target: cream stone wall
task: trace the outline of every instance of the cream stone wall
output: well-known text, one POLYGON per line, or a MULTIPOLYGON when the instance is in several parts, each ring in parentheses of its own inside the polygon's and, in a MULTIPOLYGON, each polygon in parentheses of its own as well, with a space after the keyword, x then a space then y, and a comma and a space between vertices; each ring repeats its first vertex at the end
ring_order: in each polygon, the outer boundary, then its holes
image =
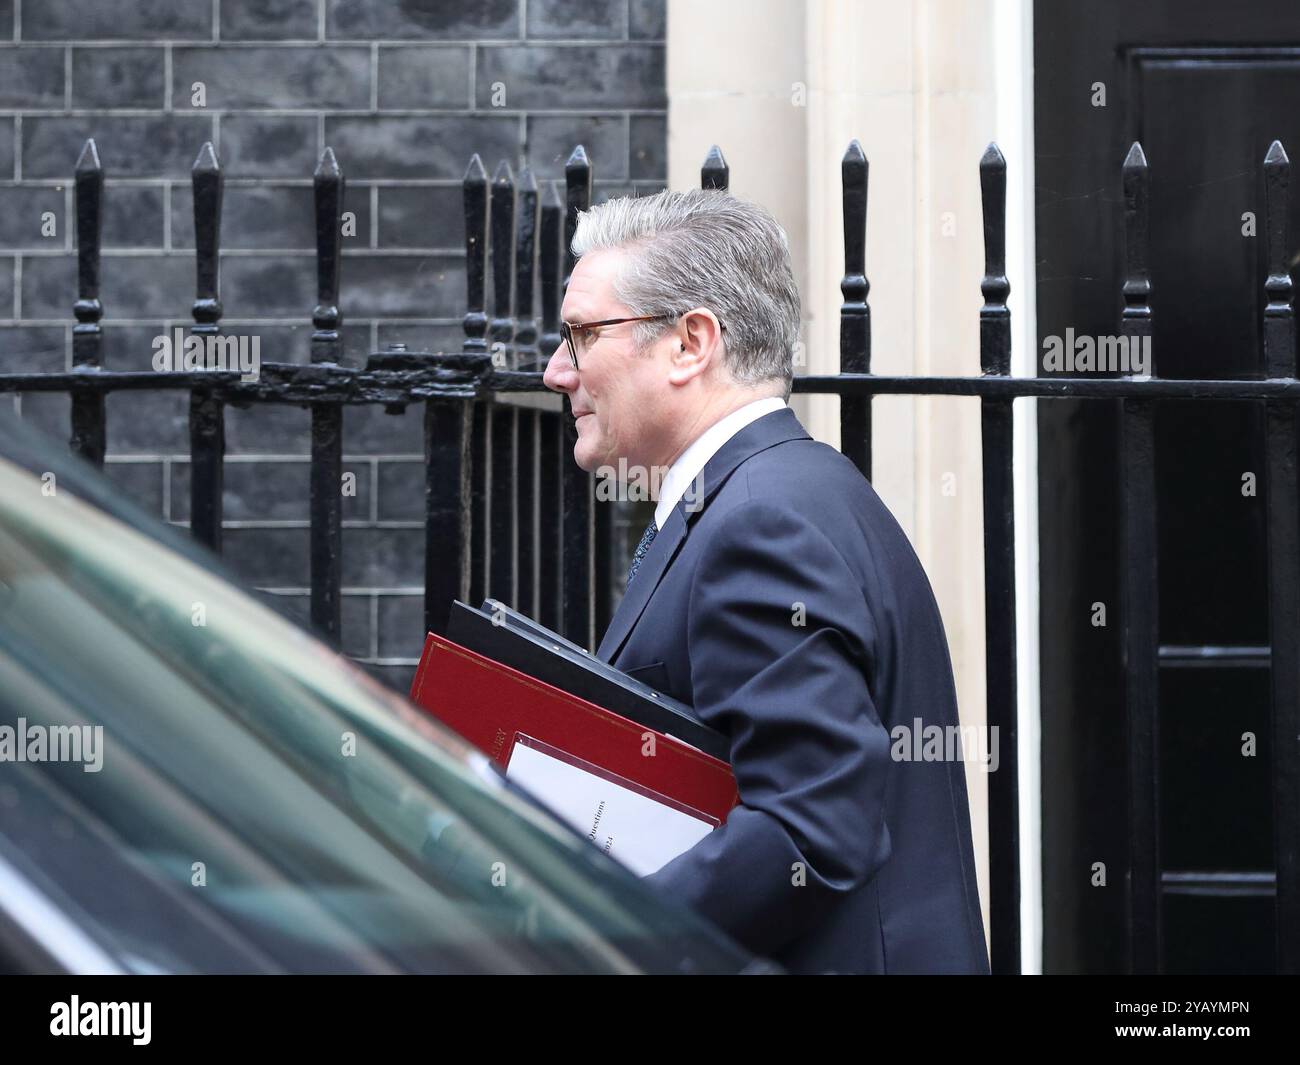
MULTIPOLYGON (((1032 350, 1032 313, 1026 174, 1031 163, 1029 0, 669 0, 667 42, 669 183, 674 189, 698 185, 700 166, 712 144, 719 144, 731 168, 731 191, 771 208, 788 235, 804 304, 805 373, 837 373, 843 251, 840 162, 851 140, 859 139, 869 162, 867 249, 873 373, 915 375, 977 375, 983 244, 978 162, 989 141, 997 139, 1008 159, 1013 322, 1020 351, 1032 350)), ((873 483, 911 538, 934 587, 949 639, 963 724, 985 724, 985 695, 980 427, 978 399, 883 397, 873 401, 873 483)), ((1021 692, 1022 770, 1022 832, 1036 830, 1036 693, 1021 692)), ((968 762, 967 772, 982 905, 988 922, 987 774, 968 762)), ((839 446, 839 398, 796 395, 791 404, 814 437, 839 446)), ((1023 933, 1036 937, 1037 836, 1022 853, 1023 933)), ((1032 414, 1018 409, 1018 488, 1032 507, 1032 414)), ((1037 680, 1031 594, 1021 602, 1022 674, 1037 680)), ((1032 543, 1018 546, 1021 591, 1031 590, 1032 543)), ((1026 971, 1035 969, 1034 943, 1025 952, 1026 971)), ((1021 531, 1032 538, 1032 523, 1021 514, 1021 531)))

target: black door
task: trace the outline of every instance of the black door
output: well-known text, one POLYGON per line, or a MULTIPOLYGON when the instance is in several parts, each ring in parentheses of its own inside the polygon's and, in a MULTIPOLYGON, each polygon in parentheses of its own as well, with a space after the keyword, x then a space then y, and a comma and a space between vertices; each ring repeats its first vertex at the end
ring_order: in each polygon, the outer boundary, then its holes
MULTIPOLYGON (((1119 334, 1124 220, 1120 167, 1132 141, 1140 141, 1150 166, 1150 265, 1154 371, 1163 378, 1263 377, 1261 325, 1265 280, 1262 161, 1274 138, 1300 163, 1300 5, 1293 0, 1164 0, 1134 4, 1111 0, 1039 0, 1034 13, 1037 294, 1040 374, 1046 338, 1119 334)), ((1268 631, 1262 407, 1251 403, 1171 401, 1158 404, 1155 416, 1159 562, 1159 842, 1163 887, 1161 968, 1167 972, 1273 971, 1273 828, 1270 805, 1268 631)), ((1125 725, 1121 655, 1118 405, 1111 401, 1046 401, 1039 403, 1044 927, 1044 967, 1047 972, 1124 972, 1127 965, 1125 725)), ((1293 190, 1286 246, 1296 250, 1298 190, 1293 190)))

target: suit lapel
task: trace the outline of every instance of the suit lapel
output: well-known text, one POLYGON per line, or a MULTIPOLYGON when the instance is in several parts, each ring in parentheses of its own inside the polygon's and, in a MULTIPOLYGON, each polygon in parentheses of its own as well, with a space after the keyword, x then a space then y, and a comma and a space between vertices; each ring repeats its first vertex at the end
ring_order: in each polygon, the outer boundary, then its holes
POLYGON ((699 501, 692 500, 690 491, 677 504, 652 542, 597 649, 597 658, 611 663, 626 641, 692 526, 721 487, 744 461, 763 450, 792 439, 811 439, 788 406, 756 419, 729 438, 705 465, 700 477, 699 501))

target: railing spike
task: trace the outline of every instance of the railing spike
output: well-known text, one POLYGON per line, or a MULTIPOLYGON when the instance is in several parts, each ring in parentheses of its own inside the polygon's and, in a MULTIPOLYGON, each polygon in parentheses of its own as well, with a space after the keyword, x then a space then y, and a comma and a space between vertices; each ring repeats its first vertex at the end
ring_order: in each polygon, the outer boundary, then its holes
POLYGON ((538 187, 532 168, 525 165, 520 174, 517 185, 515 260, 515 338, 518 368, 530 371, 538 370, 538 323, 534 311, 534 291, 537 275, 538 253, 538 187))
POLYGON ((560 344, 559 327, 559 316, 562 297, 561 232, 565 206, 556 183, 547 182, 549 191, 541 208, 539 270, 541 296, 542 326, 541 349, 548 357, 560 344))
MULTIPOLYGON (((88 139, 83 147, 75 167, 75 210, 78 253, 78 296, 73 308, 76 324, 73 328, 73 364, 77 367, 98 367, 101 363, 102 329, 100 322, 103 312, 100 296, 100 279, 104 176, 94 139, 88 139)), ((103 394, 73 391, 71 401, 71 449, 93 464, 102 466, 106 447, 106 429, 103 394)))
POLYGON ((203 143, 191 170, 196 257, 196 297, 192 309, 195 335, 207 336, 216 335, 222 312, 220 301, 220 267, 219 244, 224 178, 211 141, 203 143))
POLYGON ((485 354, 487 350, 486 334, 487 320, 485 301, 485 277, 490 207, 487 192, 487 176, 479 155, 475 153, 472 157, 462 182, 466 243, 466 312, 463 319, 464 338, 463 349, 464 354, 485 354))
MULTIPOLYGON (((841 185, 844 245, 844 273, 840 286, 843 297, 840 314, 840 350, 839 367, 841 373, 871 373, 871 318, 868 297, 870 285, 865 273, 865 254, 869 168, 867 159, 859 141, 854 138, 841 161, 841 185)), ((865 478, 870 479, 872 474, 871 438, 872 430, 872 409, 870 396, 842 398, 840 408, 841 447, 844 454, 851 459, 865 478)))
POLYGON ((514 369, 514 350, 513 292, 515 243, 514 239, 516 196, 514 176, 508 161, 502 159, 493 177, 491 193, 491 225, 490 256, 493 284, 493 316, 488 326, 493 365, 503 369, 514 369))
POLYGON ((989 143, 979 162, 985 255, 985 269, 980 288, 985 301, 980 312, 980 356, 981 374, 1006 375, 1010 373, 1010 315, 1006 302, 1011 288, 1006 272, 1006 161, 995 143, 989 143))
POLYGON ((719 146, 715 144, 710 147, 701 169, 701 188, 725 191, 729 190, 729 167, 719 146))
POLYGON ((1263 323, 1264 359, 1267 375, 1271 378, 1293 377, 1296 369, 1294 314, 1292 304, 1293 284, 1287 259, 1287 230, 1290 168, 1289 159, 1280 141, 1274 140, 1267 151, 1264 161, 1265 205, 1264 231, 1266 236, 1267 277, 1264 288, 1267 299, 1263 323))

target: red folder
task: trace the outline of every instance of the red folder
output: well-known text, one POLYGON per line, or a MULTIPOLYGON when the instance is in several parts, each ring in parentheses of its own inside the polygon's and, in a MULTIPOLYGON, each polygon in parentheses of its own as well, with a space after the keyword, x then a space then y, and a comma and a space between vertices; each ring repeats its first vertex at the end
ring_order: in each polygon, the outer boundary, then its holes
POLYGON ((739 800, 730 765, 668 735, 647 727, 481 655, 430 632, 411 690, 411 700, 504 767, 508 765, 516 743, 547 748, 562 757, 654 799, 720 825, 739 800), (652 735, 654 755, 644 754, 652 735))

